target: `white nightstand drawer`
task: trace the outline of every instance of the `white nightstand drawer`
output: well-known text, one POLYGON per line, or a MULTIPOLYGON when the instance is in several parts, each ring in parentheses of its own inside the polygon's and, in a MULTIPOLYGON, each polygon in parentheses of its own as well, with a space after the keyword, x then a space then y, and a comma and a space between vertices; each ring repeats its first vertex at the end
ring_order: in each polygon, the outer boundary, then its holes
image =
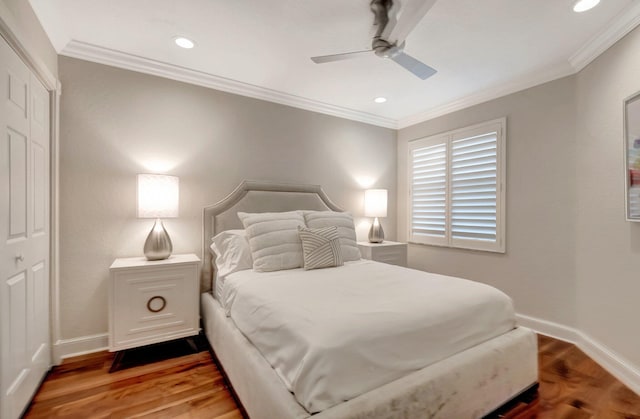
POLYGON ((363 258, 380 262, 407 267, 407 243, 402 243, 387 241, 382 242, 384 243, 379 243, 359 242, 358 245, 363 258))
POLYGON ((380 262, 392 264, 405 264, 406 252, 405 250, 397 247, 385 247, 383 248, 379 248, 373 249, 373 252, 375 260, 380 262))
POLYGON ((198 288, 198 263, 167 263, 157 262, 142 266, 112 267, 112 274, 110 294, 110 323, 109 350, 116 351, 188 336, 196 335, 199 331, 198 288))

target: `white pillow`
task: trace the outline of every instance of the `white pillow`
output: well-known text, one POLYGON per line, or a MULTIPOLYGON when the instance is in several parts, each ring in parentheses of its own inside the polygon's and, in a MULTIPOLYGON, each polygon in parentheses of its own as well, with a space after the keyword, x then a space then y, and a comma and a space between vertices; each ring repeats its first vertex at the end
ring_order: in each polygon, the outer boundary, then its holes
POLYGON ((245 230, 228 230, 220 233, 213 237, 211 247, 216 256, 215 263, 218 277, 224 277, 235 272, 243 270, 252 269, 253 263, 250 249, 245 230))
POLYGON ((343 261, 352 261, 359 260, 361 256, 357 243, 355 228, 353 218, 351 214, 346 212, 320 211, 304 211, 304 217, 308 228, 321 228, 331 226, 337 226, 340 239, 341 250, 343 261))
POLYGON ((276 213, 249 213, 239 212, 238 216, 244 225, 250 245, 253 262, 253 270, 260 272, 265 272, 298 268, 303 266, 302 246, 298 233, 298 226, 305 227, 304 218, 301 211, 292 211, 276 213))

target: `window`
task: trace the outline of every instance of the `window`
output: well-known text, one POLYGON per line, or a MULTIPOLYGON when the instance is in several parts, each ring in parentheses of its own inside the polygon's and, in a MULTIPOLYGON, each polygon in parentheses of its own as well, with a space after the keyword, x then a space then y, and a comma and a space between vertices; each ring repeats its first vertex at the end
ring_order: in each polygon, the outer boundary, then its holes
POLYGON ((408 174, 410 186, 409 203, 409 242, 505 253, 505 186, 505 132, 506 118, 485 123, 409 142, 408 174))

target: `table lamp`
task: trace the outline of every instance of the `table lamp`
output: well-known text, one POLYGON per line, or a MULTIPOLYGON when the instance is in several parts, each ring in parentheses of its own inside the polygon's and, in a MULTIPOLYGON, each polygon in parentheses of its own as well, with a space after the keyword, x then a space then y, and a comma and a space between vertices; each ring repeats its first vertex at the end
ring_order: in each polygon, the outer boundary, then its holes
POLYGON ((374 243, 382 243, 384 240, 384 231, 377 217, 387 217, 387 189, 370 189, 365 191, 365 200, 364 204, 365 214, 366 217, 375 217, 368 235, 369 242, 374 243))
POLYGON ((144 254, 148 260, 160 260, 168 258, 172 252, 172 242, 162 222, 161 218, 174 218, 178 216, 179 202, 179 178, 175 176, 152 174, 139 174, 137 179, 138 183, 138 218, 157 218, 144 244, 144 254))

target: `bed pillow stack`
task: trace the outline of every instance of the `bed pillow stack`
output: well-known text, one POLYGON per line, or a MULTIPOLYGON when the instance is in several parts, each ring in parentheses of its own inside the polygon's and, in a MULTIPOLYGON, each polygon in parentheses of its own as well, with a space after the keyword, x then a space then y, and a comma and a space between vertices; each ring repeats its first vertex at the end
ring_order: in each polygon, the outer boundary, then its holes
POLYGON ((244 226, 252 258, 252 268, 258 272, 266 272, 298 268, 315 269, 323 267, 340 266, 346 261, 359 260, 361 256, 357 244, 353 218, 350 214, 330 211, 291 211, 285 212, 251 213, 239 212, 238 216, 244 226))

